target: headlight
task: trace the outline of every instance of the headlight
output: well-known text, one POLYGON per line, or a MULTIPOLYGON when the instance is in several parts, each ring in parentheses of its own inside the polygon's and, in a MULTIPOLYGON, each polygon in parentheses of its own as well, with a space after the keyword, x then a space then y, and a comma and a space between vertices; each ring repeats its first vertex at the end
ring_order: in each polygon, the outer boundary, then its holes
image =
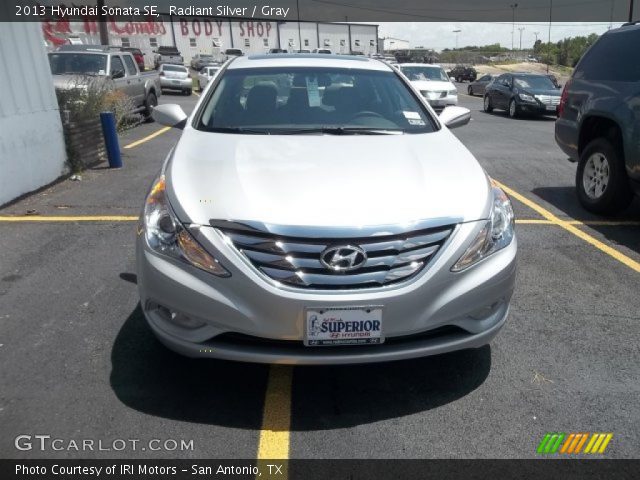
POLYGON ((164 176, 160 176, 154 183, 145 202, 143 218, 143 228, 146 240, 150 248, 157 252, 183 261, 195 267, 221 277, 227 277, 231 274, 214 258, 207 252, 203 248, 175 216, 171 210, 165 195, 166 184, 164 176))
POLYGON ((521 100, 530 102, 534 102, 536 101, 534 97, 531 95, 524 93, 519 93, 518 95, 521 100))
POLYGON ((469 247, 452 268, 451 271, 458 272, 463 270, 477 263, 492 254, 504 248, 510 244, 514 236, 514 215, 510 200, 504 192, 497 186, 493 186, 492 190, 493 200, 491 215, 482 228, 469 247))
POLYGON ((457 89, 453 89, 448 91, 448 95, 455 96, 457 96, 457 89))

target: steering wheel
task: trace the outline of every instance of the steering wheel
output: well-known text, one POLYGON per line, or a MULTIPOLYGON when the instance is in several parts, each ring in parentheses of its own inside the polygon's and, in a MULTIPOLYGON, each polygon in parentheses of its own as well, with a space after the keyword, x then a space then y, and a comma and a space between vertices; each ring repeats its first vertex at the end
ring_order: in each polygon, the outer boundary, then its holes
POLYGON ((357 119, 365 117, 373 117, 385 119, 385 117, 380 114, 376 112, 370 111, 361 111, 352 116, 349 120, 349 122, 350 122, 357 119))

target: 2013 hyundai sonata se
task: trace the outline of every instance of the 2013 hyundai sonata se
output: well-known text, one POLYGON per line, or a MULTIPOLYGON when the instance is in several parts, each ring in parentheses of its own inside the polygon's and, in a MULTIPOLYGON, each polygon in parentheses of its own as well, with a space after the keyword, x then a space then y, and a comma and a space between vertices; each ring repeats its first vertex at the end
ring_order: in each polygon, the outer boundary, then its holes
POLYGON ((162 105, 153 111, 156 121, 184 130, 146 197, 137 240, 137 271, 142 310, 152 330, 167 347, 185 355, 255 362, 302 364, 362 363, 405 359, 486 345, 505 323, 514 284, 517 247, 511 203, 449 129, 469 122, 470 112, 462 107, 447 107, 438 117, 403 75, 382 61, 356 57, 301 54, 239 57, 227 63, 207 88, 189 118, 177 105, 162 105))

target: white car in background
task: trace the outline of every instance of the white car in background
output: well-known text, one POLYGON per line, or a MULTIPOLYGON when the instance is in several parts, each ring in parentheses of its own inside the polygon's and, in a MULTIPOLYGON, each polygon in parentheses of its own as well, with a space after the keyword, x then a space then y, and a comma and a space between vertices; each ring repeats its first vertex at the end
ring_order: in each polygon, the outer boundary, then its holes
POLYGON ((446 106, 456 106, 458 103, 457 88, 451 81, 445 71, 441 66, 432 64, 410 63, 404 63, 399 65, 399 69, 408 79, 411 83, 429 103, 434 110, 439 111, 443 110, 446 106))
POLYGON ((208 83, 217 73, 220 69, 220 66, 204 66, 198 75, 198 85, 201 92, 205 88, 208 83))

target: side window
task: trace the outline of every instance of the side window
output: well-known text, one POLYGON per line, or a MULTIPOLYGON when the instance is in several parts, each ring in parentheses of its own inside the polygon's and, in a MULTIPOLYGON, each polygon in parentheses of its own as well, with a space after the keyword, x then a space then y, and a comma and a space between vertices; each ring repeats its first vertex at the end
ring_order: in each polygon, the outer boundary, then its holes
POLYGON ((118 56, 112 56, 111 61, 111 67, 110 74, 113 75, 117 72, 120 71, 124 72, 125 71, 124 66, 120 57, 118 56))
POLYGON ((623 29, 614 33, 606 34, 590 48, 578 65, 574 74, 575 78, 589 80, 635 82, 640 81, 640 45, 640 30, 636 29, 624 31, 625 26, 623 29))
POLYGON ((127 55, 123 57, 127 68, 127 71, 128 75, 136 75, 137 71, 136 66, 131 56, 127 55))

